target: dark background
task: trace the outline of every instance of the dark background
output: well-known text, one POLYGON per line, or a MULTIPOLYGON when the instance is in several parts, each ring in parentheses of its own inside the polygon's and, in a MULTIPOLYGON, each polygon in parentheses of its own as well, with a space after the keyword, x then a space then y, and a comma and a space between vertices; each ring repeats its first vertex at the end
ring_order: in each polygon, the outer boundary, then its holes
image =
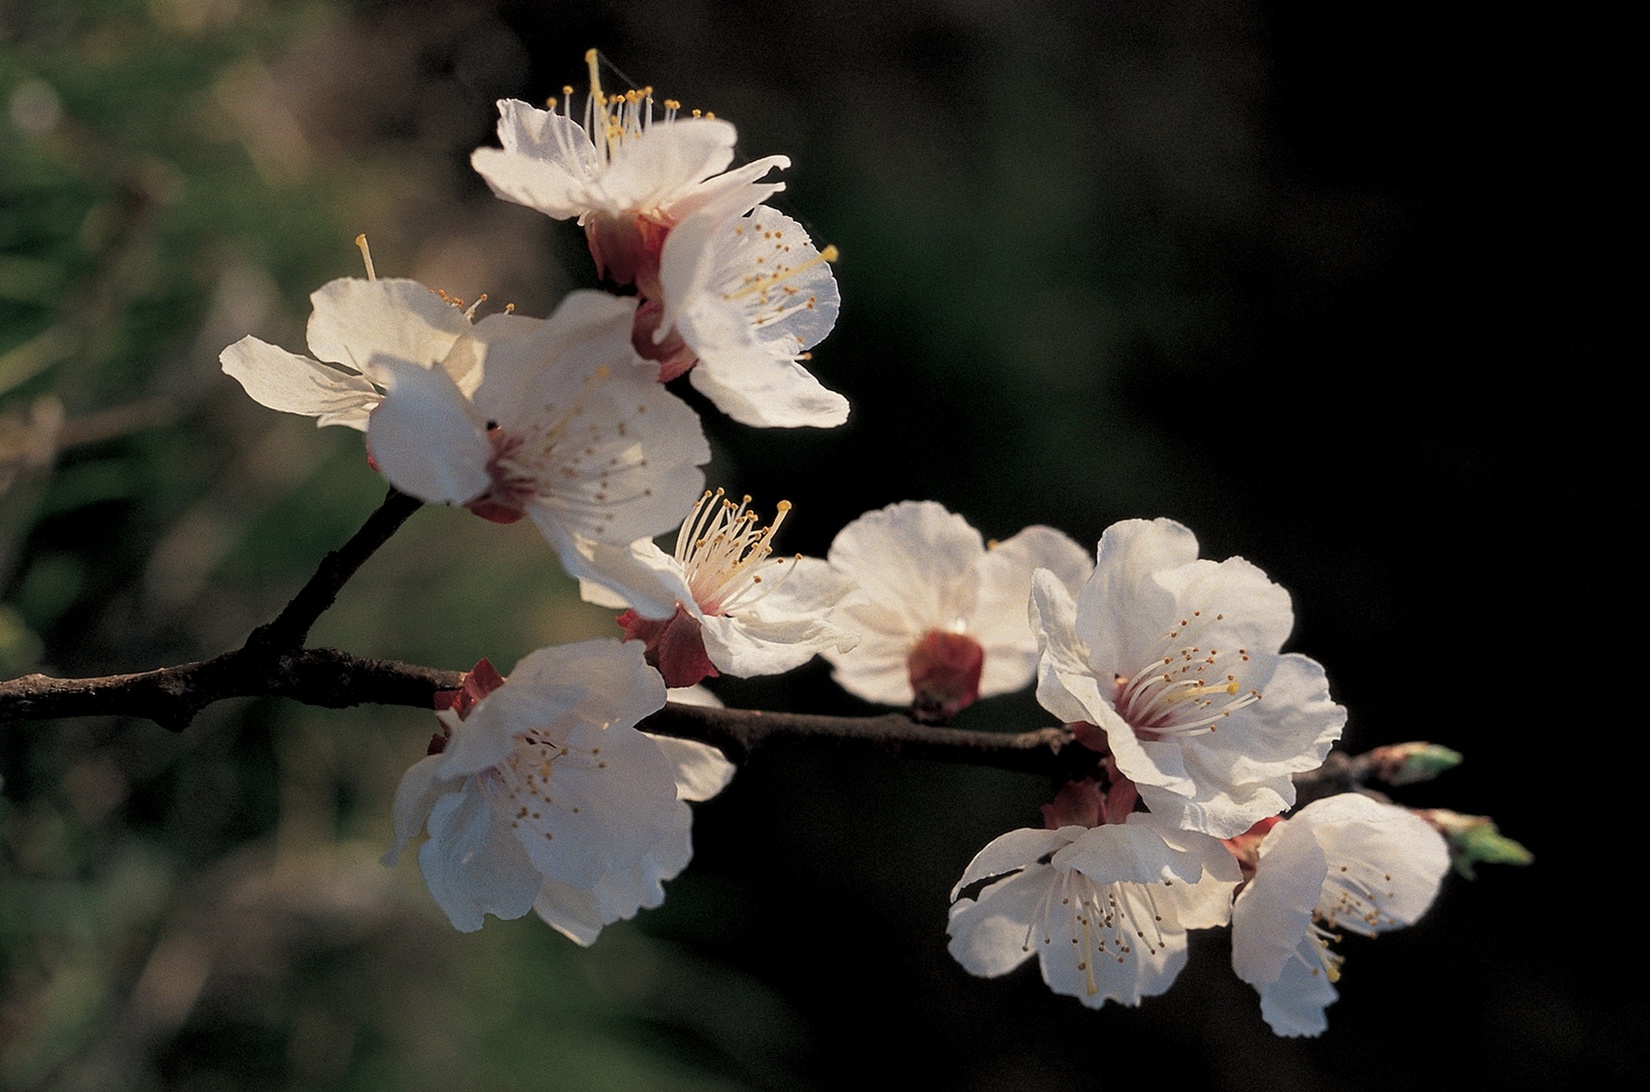
MULTIPOLYGON (((1172 515, 1197 531, 1207 557, 1248 556, 1294 594, 1297 649, 1321 660, 1350 716, 1348 748, 1427 738, 1466 752, 1466 765, 1401 801, 1493 816, 1538 862, 1450 881, 1422 925, 1371 943, 1353 943, 1328 1034, 1315 1041, 1276 1040, 1229 969, 1225 937, 1200 935, 1175 990, 1136 1009, 1088 1010, 1024 973, 974 981, 944 952, 945 893, 980 845, 1036 818, 1050 787, 1017 775, 774 746, 697 814, 695 860, 659 909, 581 952, 532 919, 452 934, 406 867, 378 870, 394 778, 421 753, 429 722, 409 710, 310 711, 267 701, 216 708, 179 738, 145 725, 85 721, 0 728, 5 883, 0 899, 0 1084, 28 1087, 256 1087, 837 1088, 874 1077, 957 1090, 1108 1087, 1139 1078, 1210 1088, 1600 1088, 1646 1079, 1629 814, 1645 725, 1634 700, 1645 496, 1632 450, 1643 384, 1628 378, 1625 330, 1640 222, 1629 201, 1626 31, 1575 8, 1530 23, 1398 5, 924 3, 115 3, 0 4, 0 84, 13 126, 0 147, 0 417, 58 398, 72 420, 120 409, 124 428, 64 449, 0 495, 0 632, 11 669, 93 674, 140 669, 230 648, 368 514, 381 491, 353 436, 262 412, 216 371, 216 352, 246 332, 300 350, 309 290, 360 269, 348 239, 365 229, 380 271, 543 313, 592 274, 577 231, 491 198, 467 158, 492 136, 494 98, 558 95, 594 44, 623 74, 740 125, 742 158, 790 155, 780 207, 839 248, 843 317, 812 369, 855 407, 842 430, 753 432, 709 414, 713 484, 796 505, 781 546, 818 555, 852 517, 901 499, 936 499, 999 539, 1041 522, 1088 542, 1121 517, 1172 515), (57 98, 57 120, 41 124, 38 86, 57 98)), ((611 632, 603 614, 576 605, 542 543, 452 512, 427 511, 374 560, 315 638, 361 653, 463 668, 484 654, 503 667, 539 644, 611 632)), ((722 681, 730 705, 862 713, 817 664, 780 680, 722 681)), ((1048 722, 1026 694, 976 706, 962 726, 1010 729, 1048 722)))

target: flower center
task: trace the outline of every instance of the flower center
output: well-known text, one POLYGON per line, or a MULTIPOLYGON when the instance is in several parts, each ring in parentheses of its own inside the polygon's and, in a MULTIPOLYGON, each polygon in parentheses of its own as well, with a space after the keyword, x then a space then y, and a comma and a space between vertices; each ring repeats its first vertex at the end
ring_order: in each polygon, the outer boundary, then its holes
POLYGON ((537 415, 520 423, 490 428, 488 438, 494 448, 487 467, 492 484, 486 493, 465 505, 478 515, 501 524, 520 519, 529 503, 537 499, 552 499, 565 508, 582 504, 609 505, 622 500, 609 495, 610 474, 628 468, 637 457, 625 421, 619 421, 610 438, 606 426, 586 417, 587 404, 592 391, 611 375, 610 369, 604 365, 593 371, 567 406, 546 402, 537 415), (609 455, 615 444, 624 452, 609 455))
POLYGON ((1367 867, 1355 867, 1343 864, 1332 868, 1314 913, 1330 929, 1344 929, 1366 936, 1374 936, 1381 928, 1402 924, 1399 919, 1381 910, 1378 905, 1380 898, 1396 898, 1396 893, 1388 888, 1392 880, 1391 874, 1380 873, 1380 880, 1385 889, 1378 887, 1375 870, 1367 867))
POLYGON ((1150 740, 1215 731, 1220 721, 1233 712, 1261 700, 1261 692, 1244 688, 1239 677, 1251 657, 1244 648, 1221 650, 1201 643, 1197 633, 1210 623, 1224 620, 1224 614, 1209 615, 1200 609, 1178 620, 1148 652, 1147 666, 1127 677, 1117 675, 1114 708, 1135 730, 1140 738, 1150 740))
POLYGON ((497 810, 510 817, 510 825, 519 837, 529 833, 541 834, 545 840, 554 840, 549 820, 552 805, 551 784, 554 763, 569 753, 568 749, 532 731, 516 736, 516 747, 504 761, 484 772, 480 779, 484 791, 497 810))
POLYGON ((1100 884, 1077 870, 1063 870, 1058 884, 1050 885, 1041 914, 1035 915, 1023 946, 1029 950, 1034 922, 1040 917, 1045 923, 1042 945, 1053 945, 1053 899, 1057 896, 1069 926, 1069 941, 1076 951, 1077 969, 1084 973, 1086 992, 1091 996, 1099 992, 1094 970, 1095 961, 1105 957, 1124 964, 1139 944, 1152 956, 1166 945, 1161 926, 1162 918, 1155 905, 1154 894, 1148 885, 1133 883, 1100 884))
POLYGON ((1397 894, 1390 889, 1393 876, 1366 866, 1342 864, 1332 865, 1306 934, 1316 963, 1307 962, 1313 976, 1323 973, 1331 983, 1338 982, 1345 958, 1331 950, 1330 944, 1341 940, 1344 932, 1349 931, 1364 936, 1374 936, 1381 928, 1402 924, 1399 919, 1380 910, 1377 904, 1382 897, 1393 898, 1397 894))
MULTIPOLYGON (((806 236, 791 237, 782 226, 761 224, 754 218, 744 218, 733 228, 739 260, 730 262, 727 275, 720 288, 723 300, 743 310, 751 328, 758 330, 802 312, 816 310, 819 300, 812 288, 818 288, 818 279, 802 275, 840 257, 834 244, 816 252, 806 236)), ((800 351, 820 337, 805 338, 793 327, 789 332, 805 343, 795 347, 800 351)), ((798 351, 797 359, 807 359, 809 354, 798 351)))
POLYGON ((1310 947, 1311 961, 1307 960, 1304 955, 1297 955, 1307 966, 1314 977, 1323 974, 1331 984, 1338 982, 1345 959, 1332 950, 1330 944, 1341 939, 1340 935, 1315 920, 1309 924, 1306 938, 1310 947))
POLYGON ((685 580, 703 614, 728 615, 755 602, 777 584, 772 581, 765 582, 765 572, 784 565, 786 559, 770 559, 772 538, 792 507, 788 501, 779 501, 775 518, 767 527, 757 527, 758 516, 748 508, 751 497, 745 495, 737 506, 725 497, 725 490, 707 491, 681 526, 673 555, 682 566, 685 580))

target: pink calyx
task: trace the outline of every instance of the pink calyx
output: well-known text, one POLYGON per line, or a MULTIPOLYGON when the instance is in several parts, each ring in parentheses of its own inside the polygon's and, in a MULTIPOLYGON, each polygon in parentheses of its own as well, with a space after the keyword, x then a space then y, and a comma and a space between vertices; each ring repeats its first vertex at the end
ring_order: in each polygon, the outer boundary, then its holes
POLYGON ((487 471, 492 483, 487 491, 464 504, 465 508, 481 518, 500 524, 511 524, 523 518, 527 502, 537 493, 536 483, 513 468, 510 459, 522 442, 498 427, 491 427, 486 435, 494 448, 487 465, 487 471))
POLYGON ((673 327, 663 339, 655 341, 663 309, 657 300, 647 299, 636 310, 631 342, 637 355, 645 359, 658 362, 660 366, 659 382, 664 383, 683 375, 697 363, 699 358, 673 327))
POLYGON ((599 274, 620 287, 634 285, 643 297, 656 298, 662 294, 659 278, 660 255, 672 225, 638 214, 607 215, 599 214, 585 222, 587 241, 599 274))
POLYGON ((1274 816, 1258 821, 1244 833, 1231 838, 1223 839, 1223 843, 1239 863, 1243 876, 1247 880, 1253 876, 1258 864, 1260 844, 1268 832, 1282 820, 1282 816, 1274 816))
POLYGON ((483 658, 464 676, 458 689, 438 691, 433 695, 433 706, 440 722, 437 732, 433 734, 427 749, 427 755, 443 753, 452 733, 452 725, 440 715, 447 712, 461 723, 482 699, 495 690, 504 685, 504 679, 487 659, 483 658))
POLYGON ((935 629, 928 631, 911 650, 906 661, 914 696, 911 709, 912 718, 925 723, 944 723, 978 699, 985 650, 978 641, 966 634, 935 629))
POLYGON ((689 687, 708 677, 717 677, 719 672, 706 653, 700 621, 679 604, 674 614, 669 619, 659 620, 643 618, 633 610, 627 610, 616 619, 625 632, 625 640, 643 640, 646 661, 657 669, 668 687, 689 687))

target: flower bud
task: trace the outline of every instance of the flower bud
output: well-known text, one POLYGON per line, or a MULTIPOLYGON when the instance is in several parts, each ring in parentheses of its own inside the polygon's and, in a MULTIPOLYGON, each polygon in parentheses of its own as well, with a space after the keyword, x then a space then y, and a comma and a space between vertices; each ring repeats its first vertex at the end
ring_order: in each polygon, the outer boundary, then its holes
POLYGON ((1464 755, 1441 745, 1422 741, 1415 741, 1377 748, 1370 754, 1375 763, 1374 776, 1388 784, 1396 786, 1412 784, 1430 780, 1460 764, 1464 755))
POLYGON ((1501 834, 1490 817, 1465 815, 1444 809, 1428 809, 1417 812, 1445 836, 1455 870, 1467 879, 1475 879, 1475 866, 1480 863, 1517 865, 1521 866, 1533 863, 1533 854, 1521 844, 1501 834))

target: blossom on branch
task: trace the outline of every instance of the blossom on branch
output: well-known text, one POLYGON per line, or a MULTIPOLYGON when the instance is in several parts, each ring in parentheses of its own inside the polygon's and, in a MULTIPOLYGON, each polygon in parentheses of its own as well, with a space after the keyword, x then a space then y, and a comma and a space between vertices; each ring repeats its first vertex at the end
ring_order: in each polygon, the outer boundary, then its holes
MULTIPOLYGON (((480 381, 469 397, 447 372, 390 361, 384 367, 388 393, 369 418, 368 445, 380 470, 395 488, 425 501, 458 504, 499 523, 531 517, 573 576, 624 589, 632 578, 646 582, 649 574, 633 571, 621 547, 676 525, 704 483, 698 467, 710 457, 697 414, 653 380, 648 366, 636 358, 628 337, 635 302, 587 291, 571 293, 552 316, 527 335, 481 345, 480 381)), ((648 602, 650 609, 666 612, 672 604, 648 602)))
POLYGON ((481 147, 472 154, 472 165, 498 197, 537 210, 554 219, 575 219, 583 227, 600 274, 618 285, 635 285, 644 296, 657 299, 659 261, 667 236, 676 225, 697 212, 713 209, 719 216, 742 215, 782 188, 784 183, 759 181, 771 171, 790 166, 785 156, 770 156, 729 171, 737 138, 733 124, 707 116, 678 117, 679 103, 664 99, 662 116, 657 116, 651 87, 609 96, 601 87, 596 50, 586 53, 590 85, 580 123, 573 118, 573 89, 566 86, 560 109, 541 110, 516 100, 499 100, 498 148, 481 147))
MULTIPOLYGON (((650 540, 642 539, 629 546, 632 571, 651 573, 656 584, 643 599, 672 605, 668 615, 654 618, 644 609, 630 608, 618 619, 628 639, 643 641, 648 660, 673 688, 725 673, 739 677, 781 673, 800 666, 824 648, 851 649, 857 638, 833 621, 835 607, 852 589, 851 583, 818 558, 772 556, 771 540, 792 506, 782 500, 774 521, 762 528, 747 496, 737 505, 720 490, 705 493, 679 529, 673 553, 667 554, 650 540)), ((612 607, 631 607, 627 599, 588 582, 580 589, 585 600, 612 607)))
POLYGON ((907 501, 865 514, 838 533, 827 554, 831 568, 853 580, 860 590, 841 606, 841 624, 859 633, 862 641, 851 652, 821 650, 835 669, 833 678, 847 690, 868 701, 910 706, 919 719, 944 721, 980 697, 1015 691, 1031 681, 1037 664, 1037 638, 1026 617, 1033 573, 1041 568, 1075 589, 1093 569, 1085 551, 1063 533, 1037 525, 988 548, 979 532, 937 503, 907 501))
POLYGON ((676 875, 691 856, 689 800, 707 799, 726 785, 733 768, 713 747, 649 736, 634 726, 666 703, 664 682, 643 660, 640 646, 598 640, 532 652, 502 683, 478 670, 481 685, 463 690, 440 715, 446 733, 437 750, 411 767, 400 782, 394 802, 395 843, 384 859, 391 866, 422 830, 429 835, 417 854, 430 893, 458 930, 479 930, 487 913, 509 920, 532 910, 580 944, 591 944, 603 926, 663 900, 662 882, 676 875))
POLYGON ((1345 723, 1345 710, 1331 700, 1323 667, 1304 655, 1279 653, 1294 623, 1289 595, 1241 557, 1220 562, 1198 559, 1196 537, 1178 522, 1129 520, 1108 528, 1099 543, 1096 569, 1075 598, 1060 573, 1037 573, 1031 596, 1041 644, 1037 696, 1043 707, 1067 723, 1085 721, 1102 728, 1119 772, 1135 784, 1147 807, 1182 827, 1222 838, 1239 835, 1257 821, 1285 810, 1295 800, 1291 774, 1318 768, 1345 723))
POLYGON ((1010 972, 1035 953, 1048 987, 1097 1008, 1109 999, 1130 1006, 1167 990, 1186 962, 1188 929, 1222 926, 1229 920, 1231 893, 1240 878, 1239 866, 1217 838, 1175 829, 1155 816, 1133 814, 1124 822, 1091 827, 1069 825, 1053 830, 1020 829, 1000 836, 976 855, 953 891, 948 930, 950 952, 969 972, 989 978, 1010 972), (963 890, 984 880, 986 885, 970 897, 963 890))
POLYGON ((850 407, 845 397, 824 387, 800 363, 834 326, 841 301, 829 264, 837 255, 834 247, 817 250, 800 223, 772 209, 760 206, 746 214, 730 216, 711 210, 695 214, 671 232, 662 249, 659 295, 639 308, 635 340, 638 354, 660 362, 661 382, 686 372, 692 385, 736 421, 755 427, 833 427, 846 421, 850 407))
POLYGON ((775 155, 728 171, 737 137, 733 125, 709 116, 678 117, 678 104, 665 99, 663 117, 656 117, 651 88, 609 96, 601 89, 596 51, 589 51, 590 89, 580 123, 573 120, 573 90, 567 87, 561 109, 540 110, 515 100, 499 101, 498 148, 480 147, 471 162, 498 197, 583 226, 598 271, 618 286, 634 286, 642 300, 632 331, 637 352, 658 364, 661 383, 688 372, 695 387, 736 421, 758 427, 833 427, 847 420, 848 400, 822 386, 800 363, 834 325, 840 299, 829 267, 835 248, 816 249, 799 223, 761 205, 784 184, 759 181, 771 171, 789 166, 788 158, 775 155))
POLYGON ((306 336, 314 358, 297 355, 248 335, 223 350, 219 357, 224 372, 240 382, 252 399, 273 410, 316 417, 318 426, 341 425, 365 431, 370 411, 382 400, 391 362, 444 372, 464 394, 473 393, 479 381, 479 344, 529 334, 540 321, 500 311, 473 323, 473 311, 413 280, 340 278, 311 293, 313 309, 306 336))
POLYGON ((1279 1036, 1318 1035, 1328 1026, 1323 1010, 1334 1001, 1343 959, 1329 948, 1346 931, 1369 937, 1414 923, 1431 905, 1450 860, 1443 838, 1428 822, 1408 810, 1350 792, 1316 801, 1274 826, 1260 842, 1253 876, 1239 892, 1232 911, 1233 966, 1239 976, 1259 991, 1263 1018, 1279 1036))

